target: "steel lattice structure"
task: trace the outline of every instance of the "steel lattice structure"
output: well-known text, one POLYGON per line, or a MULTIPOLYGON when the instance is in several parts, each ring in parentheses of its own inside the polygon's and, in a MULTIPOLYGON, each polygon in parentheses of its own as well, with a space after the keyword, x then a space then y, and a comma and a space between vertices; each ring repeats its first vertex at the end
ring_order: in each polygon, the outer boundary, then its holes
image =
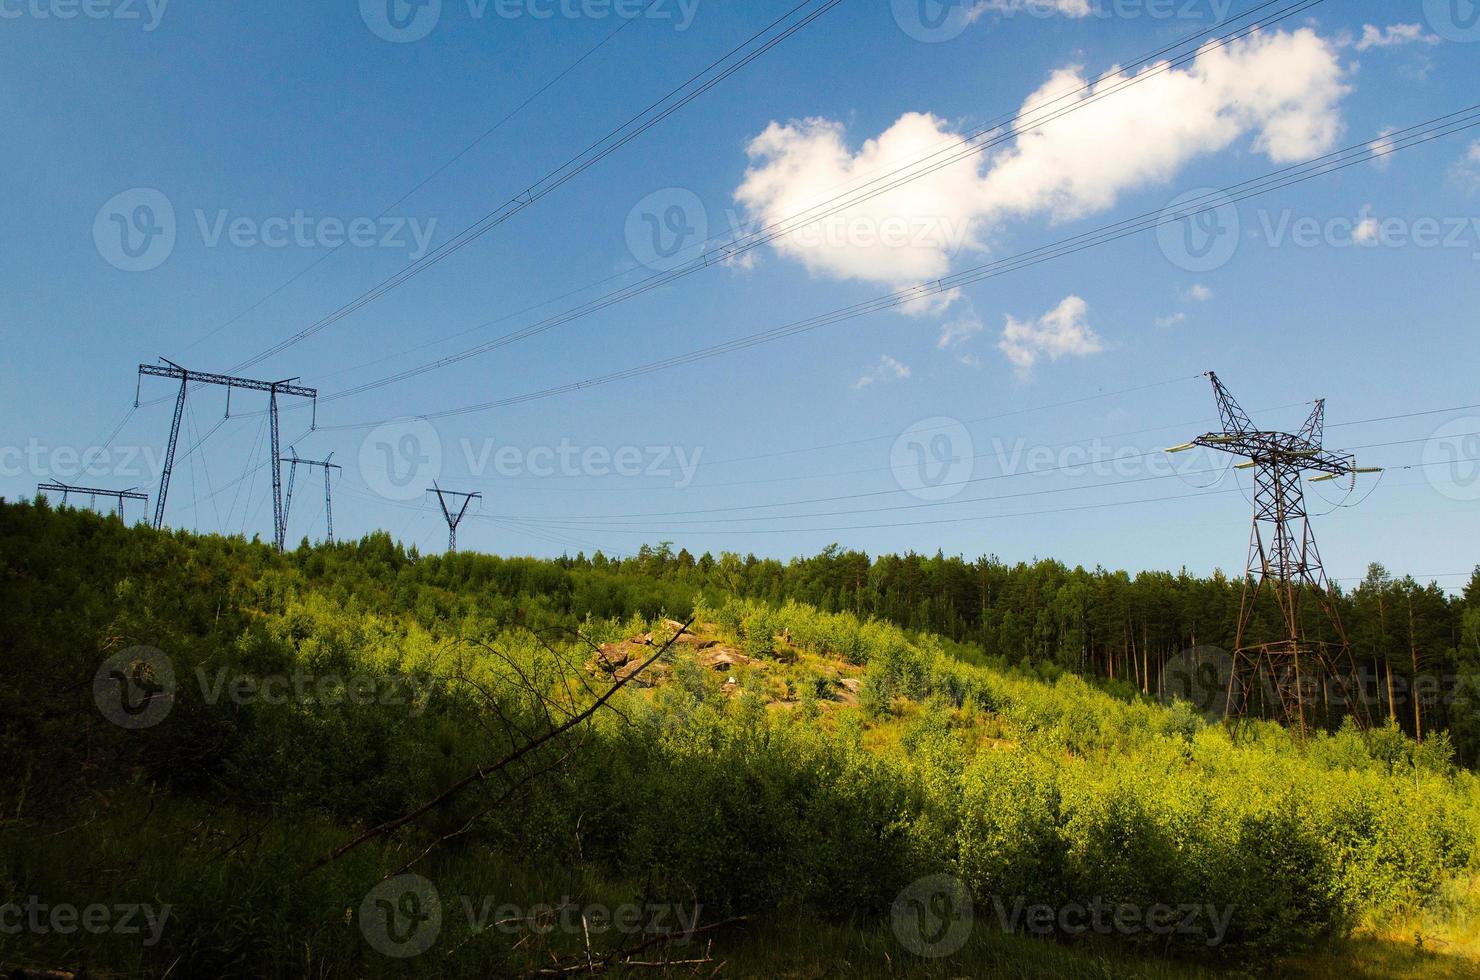
POLYGON ((325 509, 326 525, 326 541, 331 545, 334 541, 332 510, 331 471, 343 469, 337 464, 332 464, 332 452, 323 461, 306 459, 297 456, 296 447, 290 446, 291 456, 280 458, 279 462, 286 462, 290 464, 289 476, 283 504, 283 525, 285 538, 287 521, 290 513, 297 466, 302 465, 322 468, 324 472, 325 509))
POLYGON ((1323 448, 1325 400, 1317 400, 1308 419, 1297 433, 1260 430, 1214 373, 1209 372, 1222 428, 1169 451, 1177 452, 1199 446, 1247 458, 1238 468, 1253 470, 1254 513, 1229 682, 1226 714, 1243 718, 1248 714, 1252 697, 1257 690, 1265 707, 1304 734, 1317 707, 1313 702, 1316 690, 1322 691, 1322 708, 1329 714, 1330 685, 1334 683, 1339 698, 1364 726, 1368 721, 1347 633, 1341 622, 1316 543, 1305 502, 1303 482, 1306 471, 1318 471, 1317 481, 1335 479, 1375 470, 1356 467, 1354 456, 1323 448), (1250 627, 1264 592, 1272 593, 1279 612, 1280 633, 1277 639, 1257 643, 1250 640, 1250 627), (1311 639, 1306 633, 1301 613, 1302 599, 1308 595, 1316 601, 1334 639, 1311 639))
POLYGON ((76 486, 56 481, 37 485, 38 492, 61 492, 62 502, 66 506, 70 494, 84 494, 94 498, 101 496, 116 499, 116 512, 122 519, 124 511, 124 502, 129 499, 145 503, 147 509, 148 496, 134 488, 127 490, 117 490, 76 486))
MULTIPOLYGON (((188 388, 191 383, 216 385, 227 388, 227 416, 230 411, 230 393, 233 388, 269 392, 270 458, 274 504, 274 538, 277 551, 283 552, 286 520, 283 505, 280 458, 280 440, 278 410, 278 395, 287 395, 312 399, 315 425, 317 390, 294 384, 297 378, 280 381, 262 381, 206 372, 190 371, 164 358, 160 358, 164 365, 140 364, 139 377, 160 377, 179 380, 179 387, 163 464, 153 523, 156 529, 162 527, 169 487, 188 388)), ((138 407, 138 391, 134 406, 138 407)))
POLYGON ((450 554, 456 551, 456 530, 467 510, 470 503, 475 500, 481 500, 482 493, 463 493, 451 491, 443 491, 434 483, 433 488, 429 488, 427 492, 436 494, 449 527, 449 541, 448 550, 450 554), (462 499, 462 504, 455 516, 446 504, 448 497, 462 499))

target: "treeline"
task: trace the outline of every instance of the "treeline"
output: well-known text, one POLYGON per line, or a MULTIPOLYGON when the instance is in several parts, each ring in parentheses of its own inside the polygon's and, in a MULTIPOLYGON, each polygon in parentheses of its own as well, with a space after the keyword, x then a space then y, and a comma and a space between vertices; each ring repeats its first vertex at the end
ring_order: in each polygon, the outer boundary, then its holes
MULTIPOLYGON (((1469 926, 1480 829, 1480 782, 1455 767, 1444 735, 1416 743, 1393 728, 1318 733, 1304 741, 1268 722, 1232 731, 1191 709, 1086 681, 1050 661, 1003 671, 971 645, 772 593, 737 599, 720 578, 744 593, 764 580, 738 556, 689 562, 659 547, 628 561, 418 555, 383 534, 279 554, 263 542, 134 527, 91 513, 0 505, 0 893, 77 906, 150 900, 175 909, 157 946, 126 937, 23 932, 2 951, 28 967, 129 975, 375 977, 525 975, 583 954, 589 937, 575 930, 502 939, 460 914, 463 897, 492 896, 530 910, 571 899, 701 906, 708 921, 855 929, 856 945, 837 962, 888 964, 857 976, 895 976, 909 950, 887 938, 897 898, 926 875, 949 874, 969 887, 985 917, 994 904, 1206 907, 1220 918, 1187 934, 1119 936, 1122 949, 1256 966, 1346 935, 1355 924, 1403 923, 1433 913, 1469 926), (667 680, 647 690, 625 689, 587 729, 533 751, 496 779, 464 779, 554 724, 547 712, 590 703, 589 645, 664 629, 663 616, 696 617, 760 662, 717 674, 680 648, 667 680), (413 963, 381 954, 352 914, 384 879, 412 867, 435 884, 449 909, 434 947, 413 963), (99 665, 142 644, 162 652, 174 681, 166 717, 138 729, 105 712, 97 684, 99 665), (369 681, 372 698, 224 696, 234 683, 298 677, 369 681), (437 808, 309 875, 304 871, 328 850, 437 798, 437 808), (843 667, 861 680, 854 705, 829 681, 843 667)), ((1033 975, 1022 964, 1048 944, 1004 947, 982 918, 977 960, 941 961, 940 976, 1033 975)), ((1064 952, 1087 957, 1086 976, 1113 976, 1103 952, 1062 934, 1064 952)), ((723 947, 778 955, 766 934, 753 941, 719 934, 723 947)), ((769 960, 740 976, 807 975, 769 960)))
MULTIPOLYGON (((785 561, 727 552, 696 556, 663 543, 626 558, 579 554, 548 560, 462 553, 427 558, 378 531, 358 541, 296 550, 296 559, 347 597, 374 577, 391 609, 424 613, 429 594, 454 608, 437 609, 438 615, 486 617, 533 624, 572 614, 600 619, 684 614, 701 594, 719 606, 727 595, 781 605, 788 601, 889 622, 908 630, 939 635, 981 651, 987 661, 1035 670, 1047 678, 1068 670, 1119 691, 1165 697, 1172 689, 1167 668, 1181 652, 1204 645, 1232 651, 1243 583, 1218 573, 1206 578, 1180 573, 1089 570, 1049 559, 1010 565, 994 557, 870 555, 832 545, 816 556, 785 561), (436 585, 442 592, 424 593, 420 584, 436 585)), ((1480 763, 1480 567, 1458 596, 1374 564, 1357 588, 1336 593, 1335 604, 1352 645, 1371 722, 1390 722, 1414 738, 1446 729, 1466 764, 1480 763)), ((1278 612, 1267 591, 1249 631, 1253 643, 1281 637, 1278 612)), ((1336 639, 1312 596, 1301 603, 1307 634, 1313 641, 1336 639)), ((205 539, 200 546, 229 548, 229 539, 205 539)))
MULTIPOLYGON (((730 553, 694 556, 663 543, 626 559, 609 559, 600 553, 560 559, 562 567, 631 574, 780 604, 790 599, 825 610, 883 619, 910 630, 935 633, 980 648, 990 658, 1013 666, 1052 666, 1156 695, 1167 693, 1166 664, 1182 652, 1203 645, 1233 650, 1243 583, 1218 573, 1206 578, 1180 573, 1089 570, 1049 559, 1010 565, 994 557, 878 556, 831 546, 816 556, 784 562, 730 553)), ((1335 605, 1350 640, 1373 722, 1389 721, 1420 740, 1427 731, 1449 729, 1472 762, 1480 751, 1480 685, 1480 567, 1459 597, 1372 564, 1365 580, 1352 591, 1337 590, 1335 605)), ((1281 628, 1276 605, 1266 591, 1249 629, 1252 643, 1279 639, 1281 628)), ((1330 642, 1337 638, 1313 597, 1306 596, 1301 608, 1308 638, 1330 642)))

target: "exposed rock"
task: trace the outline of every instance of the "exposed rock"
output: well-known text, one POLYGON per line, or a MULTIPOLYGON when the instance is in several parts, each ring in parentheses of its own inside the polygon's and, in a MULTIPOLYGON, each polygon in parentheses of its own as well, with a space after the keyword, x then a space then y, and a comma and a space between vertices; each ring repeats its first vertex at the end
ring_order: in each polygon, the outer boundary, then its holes
POLYGON ((616 671, 613 677, 617 680, 625 680, 632 677, 631 685, 639 687, 651 687, 666 676, 668 669, 666 665, 655 663, 638 673, 644 661, 635 659, 616 671))
POLYGON ((855 706, 859 703, 859 692, 862 686, 862 680, 857 678, 841 678, 836 681, 837 685, 842 689, 838 697, 838 702, 844 705, 855 706))
POLYGON ((743 666, 755 663, 752 659, 738 652, 728 648, 716 646, 700 656, 697 661, 702 666, 716 672, 728 672, 737 666, 743 666))

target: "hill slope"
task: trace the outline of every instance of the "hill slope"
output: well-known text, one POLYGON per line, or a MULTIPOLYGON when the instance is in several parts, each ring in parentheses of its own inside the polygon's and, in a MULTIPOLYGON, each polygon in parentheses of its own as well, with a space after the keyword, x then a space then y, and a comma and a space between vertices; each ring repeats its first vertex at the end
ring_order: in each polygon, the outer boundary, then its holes
POLYGON ((1303 744, 1267 724, 1232 735, 1183 704, 1107 693, 1070 674, 1049 679, 986 665, 979 652, 939 637, 790 602, 769 604, 637 575, 473 555, 423 559, 381 536, 279 556, 257 543, 131 528, 93 514, 0 504, 1 749, 5 755, 0 881, 15 907, 133 907, 145 930, 64 928, 46 911, 3 940, 6 965, 201 975, 511 975, 603 963, 703 961, 666 972, 732 975, 1194 975, 1225 968, 1349 972, 1347 935, 1417 931, 1441 956, 1390 945, 1360 948, 1391 972, 1441 976, 1469 969, 1480 789, 1437 738, 1418 745, 1395 730, 1320 735, 1303 744))

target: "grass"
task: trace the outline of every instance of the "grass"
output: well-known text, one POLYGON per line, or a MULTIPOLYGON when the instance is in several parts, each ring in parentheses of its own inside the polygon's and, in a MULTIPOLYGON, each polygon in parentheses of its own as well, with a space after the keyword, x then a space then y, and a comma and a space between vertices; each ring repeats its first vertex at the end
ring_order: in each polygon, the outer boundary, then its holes
MULTIPOLYGON (((124 901, 172 906, 160 943, 145 947, 138 936, 37 933, 1 936, 0 971, 66 969, 101 977, 182 976, 180 963, 219 976, 370 977, 412 975, 511 977, 581 955, 584 945, 577 929, 543 932, 501 918, 505 906, 536 914, 539 906, 616 909, 644 904, 640 885, 604 881, 588 867, 530 867, 475 846, 442 853, 415 869, 437 884, 445 918, 433 948, 413 959, 385 958, 369 946, 356 915, 367 891, 412 856, 396 847, 374 847, 313 876, 302 873, 313 858, 344 838, 346 830, 315 818, 278 819, 271 812, 251 813, 156 795, 137 785, 79 810, 75 824, 44 829, 15 819, 0 827, 0 883, 6 903, 43 893, 52 905, 124 901), (477 931, 474 918, 504 925, 477 931)), ((607 976, 718 976, 813 980, 826 978, 948 980, 983 977, 1103 980, 1188 980, 1257 975, 1244 968, 1163 959, 1097 939, 1065 944, 1003 932, 991 907, 978 908, 965 946, 948 958, 921 958, 902 945, 888 921, 825 924, 776 914, 763 923, 741 923, 714 933, 712 947, 695 942, 674 949, 676 958, 712 957, 702 968, 612 971, 607 976)), ((1284 960, 1258 972, 1297 978, 1436 980, 1477 976, 1476 922, 1441 925, 1416 920, 1284 960)), ((592 939, 598 954, 618 938, 608 931, 592 939)), ((1477 886, 1473 881, 1453 902, 1471 901, 1477 886)))

